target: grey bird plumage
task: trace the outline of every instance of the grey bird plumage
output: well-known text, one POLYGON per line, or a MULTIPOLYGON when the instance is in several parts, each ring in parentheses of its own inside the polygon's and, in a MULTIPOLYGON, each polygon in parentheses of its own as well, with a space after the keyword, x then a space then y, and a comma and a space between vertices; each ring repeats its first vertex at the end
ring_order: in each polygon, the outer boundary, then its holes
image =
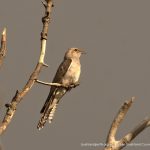
POLYGON ((60 100, 66 93, 68 91, 71 89, 72 85, 76 86, 76 84, 78 84, 80 76, 81 69, 80 58, 81 54, 84 53, 84 52, 77 48, 70 48, 65 54, 63 62, 60 65, 53 80, 53 83, 59 83, 65 86, 66 87, 60 87, 52 86, 50 90, 49 94, 45 103, 41 111, 42 116, 37 126, 37 127, 39 130, 44 127, 45 123, 46 123, 48 119, 50 124, 52 122, 57 105, 60 100), (66 88, 67 87, 69 88, 66 88))

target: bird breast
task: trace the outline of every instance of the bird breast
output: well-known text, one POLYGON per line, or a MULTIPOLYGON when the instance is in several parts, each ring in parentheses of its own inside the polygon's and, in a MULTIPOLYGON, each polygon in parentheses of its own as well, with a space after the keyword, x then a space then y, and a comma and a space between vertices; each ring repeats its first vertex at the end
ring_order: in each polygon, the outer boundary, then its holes
POLYGON ((72 60, 72 61, 69 67, 67 72, 66 73, 64 77, 63 84, 65 85, 76 84, 74 83, 78 82, 80 76, 81 68, 80 61, 76 60, 72 60))

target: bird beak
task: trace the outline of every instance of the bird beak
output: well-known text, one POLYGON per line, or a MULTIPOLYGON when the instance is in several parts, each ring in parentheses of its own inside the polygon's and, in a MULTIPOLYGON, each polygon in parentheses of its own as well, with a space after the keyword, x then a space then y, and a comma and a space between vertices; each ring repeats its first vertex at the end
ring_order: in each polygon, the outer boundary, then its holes
POLYGON ((86 52, 80 49, 79 52, 80 50, 81 54, 86 54, 86 52))

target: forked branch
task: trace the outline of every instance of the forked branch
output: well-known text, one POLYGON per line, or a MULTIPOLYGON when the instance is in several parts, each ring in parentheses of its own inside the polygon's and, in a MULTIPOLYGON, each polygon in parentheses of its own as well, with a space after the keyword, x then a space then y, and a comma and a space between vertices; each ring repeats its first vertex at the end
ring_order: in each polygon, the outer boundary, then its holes
POLYGON ((145 129, 150 126, 150 119, 146 119, 140 123, 137 127, 132 130, 126 135, 121 139, 120 140, 116 140, 116 134, 121 123, 125 117, 135 98, 133 96, 132 98, 124 103, 120 109, 118 113, 114 119, 111 126, 110 131, 109 131, 107 139, 106 144, 105 150, 119 150, 126 146, 129 143, 139 134, 145 129))
POLYGON ((36 79, 37 79, 41 70, 43 66, 45 66, 44 60, 46 48, 46 44, 48 32, 48 26, 50 22, 50 16, 53 5, 52 0, 45 0, 44 4, 45 10, 45 15, 42 19, 43 24, 43 28, 41 34, 41 51, 40 55, 39 60, 33 72, 29 78, 26 84, 23 89, 19 92, 18 89, 10 104, 6 104, 7 110, 3 120, 1 124, 0 125, 0 134, 2 134, 4 132, 11 121, 16 111, 17 107, 17 106, 21 101, 26 94, 27 94, 34 84, 36 79))

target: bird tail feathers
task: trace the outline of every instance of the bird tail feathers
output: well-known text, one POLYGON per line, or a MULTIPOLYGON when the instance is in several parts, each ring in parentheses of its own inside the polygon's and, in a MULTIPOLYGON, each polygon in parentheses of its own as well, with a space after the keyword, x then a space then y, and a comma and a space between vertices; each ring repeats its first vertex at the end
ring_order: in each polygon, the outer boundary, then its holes
POLYGON ((51 123, 53 119, 56 109, 57 105, 60 100, 64 95, 67 91, 67 89, 65 88, 60 88, 54 92, 53 95, 49 95, 41 111, 42 115, 42 116, 37 126, 37 127, 39 130, 42 129, 47 121, 48 119, 50 124, 51 123))
POLYGON ((51 123, 53 119, 57 106, 56 98, 52 103, 51 105, 50 103, 48 107, 45 107, 44 113, 43 113, 41 118, 37 126, 37 127, 39 130, 42 129, 47 121, 48 119, 50 124, 51 123))

